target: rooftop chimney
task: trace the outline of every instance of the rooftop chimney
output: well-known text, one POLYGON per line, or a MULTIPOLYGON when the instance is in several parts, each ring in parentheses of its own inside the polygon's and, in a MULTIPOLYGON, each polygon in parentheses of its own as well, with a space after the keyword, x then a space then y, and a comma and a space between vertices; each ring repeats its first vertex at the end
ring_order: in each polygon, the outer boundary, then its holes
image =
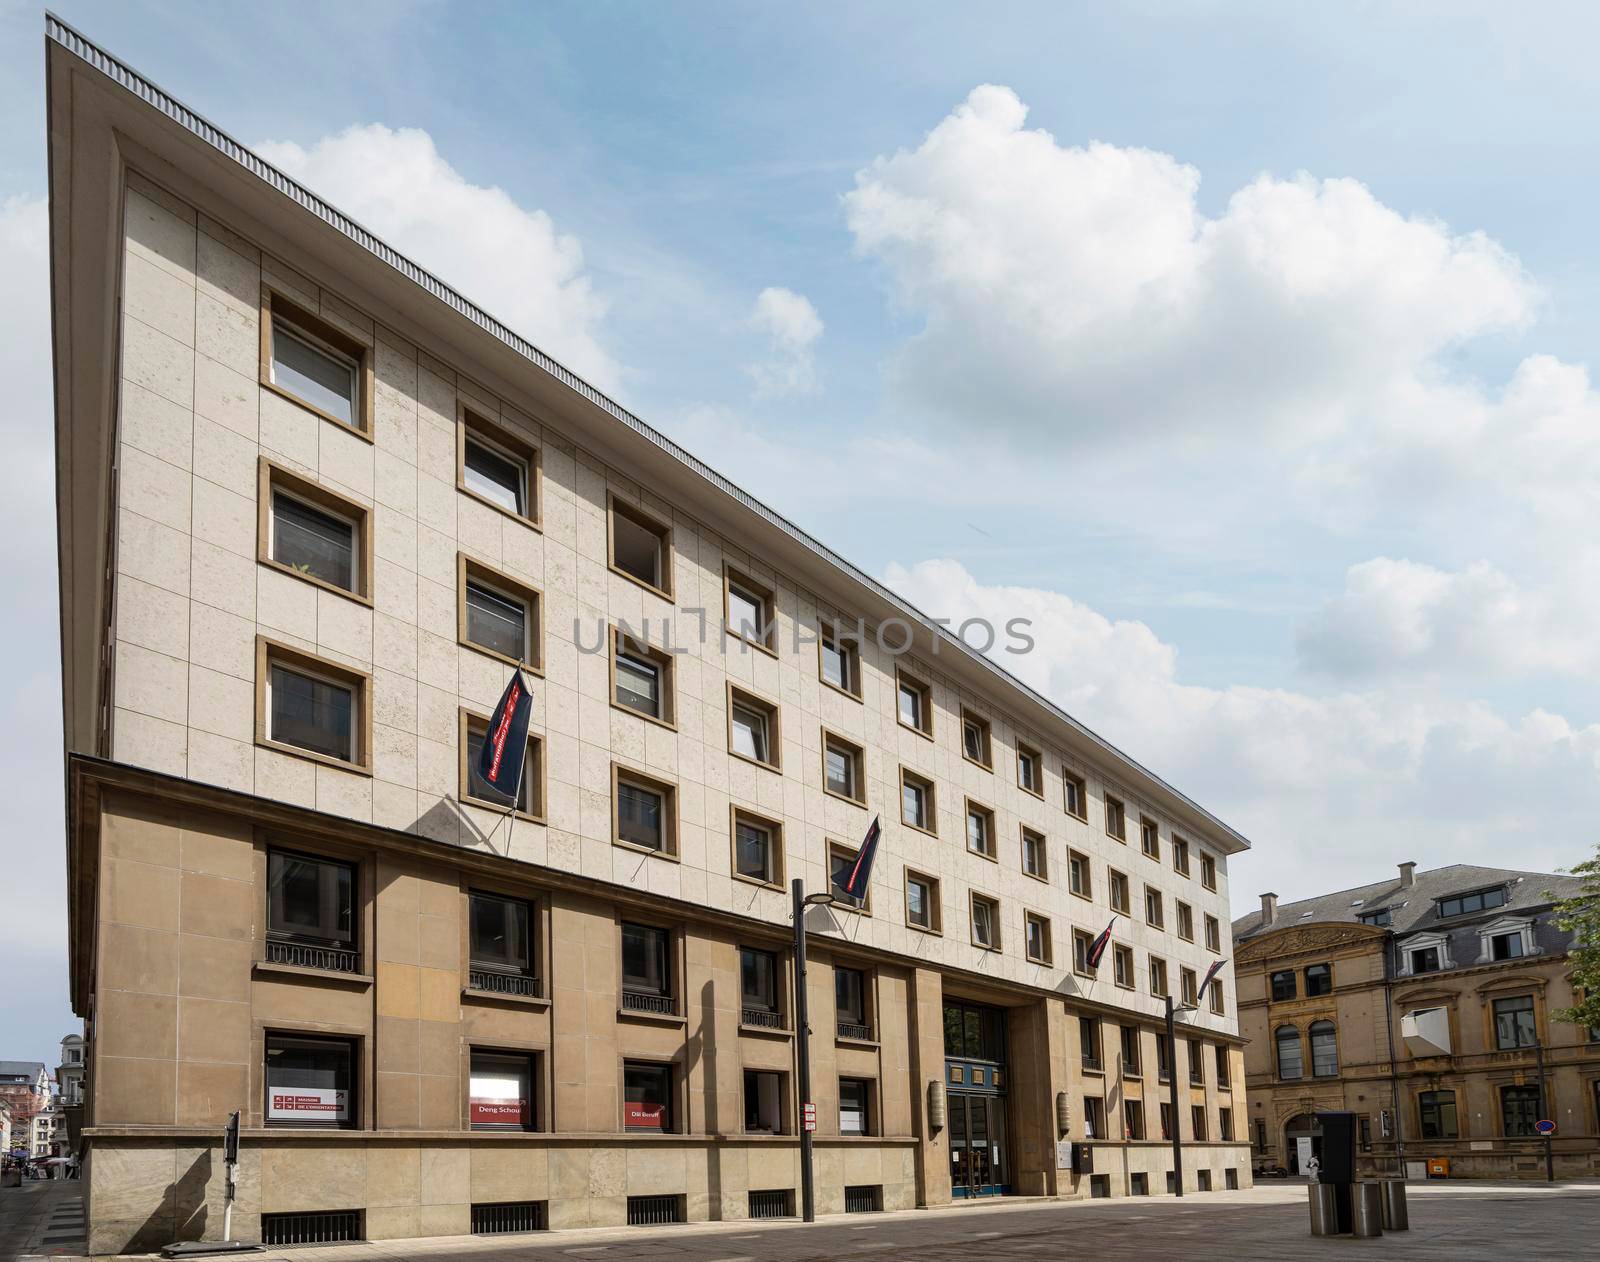
POLYGON ((1261 898, 1261 923, 1263 927, 1271 926, 1275 920, 1277 901, 1278 896, 1274 893, 1262 893, 1261 898))
POLYGON ((1411 888, 1414 884, 1415 860, 1399 863, 1400 883, 1401 888, 1411 888))

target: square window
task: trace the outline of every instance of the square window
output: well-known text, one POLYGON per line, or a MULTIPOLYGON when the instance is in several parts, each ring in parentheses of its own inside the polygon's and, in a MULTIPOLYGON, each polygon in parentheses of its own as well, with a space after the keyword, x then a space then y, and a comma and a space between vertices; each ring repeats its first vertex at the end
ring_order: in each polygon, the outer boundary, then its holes
POLYGON ((533 1057, 524 1053, 489 1052, 473 1049, 470 1056, 469 1123, 474 1130, 536 1130, 533 1089, 533 1057))
POLYGON ((930 738, 933 732, 933 722, 931 689, 929 685, 897 668, 897 713, 900 724, 930 738))
POLYGON ((474 891, 469 894, 469 959, 472 973, 487 972, 510 977, 530 977, 533 972, 532 917, 530 905, 522 900, 474 891))
POLYGON ((463 405, 458 408, 458 453, 457 486, 459 490, 509 515, 537 525, 540 458, 539 448, 502 425, 494 422, 463 405))
POLYGON ((925 931, 935 933, 940 932, 940 906, 939 883, 937 878, 908 871, 906 877, 906 924, 925 931))
POLYGON ((625 1060, 623 1092, 624 1128, 630 1131, 675 1132, 673 1101, 673 1066, 625 1060))
POLYGON ((1024 791, 1036 796, 1043 796, 1043 769, 1042 756, 1038 750, 1019 742, 1017 746, 1017 768, 1018 784, 1024 791))
POLYGON ((1295 999, 1298 993, 1296 972, 1291 969, 1274 971, 1270 977, 1271 999, 1276 1002, 1281 1002, 1295 999))
POLYGON ((902 800, 902 822, 906 825, 931 834, 936 833, 935 816, 934 786, 931 781, 902 767, 901 778, 902 800))
MULTIPOLYGON (((490 787, 479 775, 478 766, 488 728, 488 718, 462 710, 462 758, 460 792, 462 798, 486 804, 500 810, 510 807, 509 797, 490 787)), ((529 732, 525 758, 517 790, 516 809, 519 814, 532 820, 542 820, 544 816, 543 790, 544 786, 543 743, 539 735, 529 732)))
POLYGON ((828 848, 830 891, 835 900, 835 905, 865 912, 870 910, 870 886, 866 898, 854 899, 845 894, 844 890, 857 863, 860 850, 830 842, 828 848))
POLYGON ((1437 971, 1441 968, 1440 950, 1436 947, 1415 949, 1410 952, 1411 969, 1412 973, 1423 973, 1437 971))
POLYGON ((673 701, 673 657, 619 628, 614 628, 612 634, 612 705, 670 727, 675 725, 675 711, 673 701))
POLYGON ((987 769, 992 769, 991 728, 989 721, 969 710, 962 710, 962 723, 963 755, 967 760, 987 769))
POLYGON ((1066 814, 1087 822, 1088 813, 1086 783, 1085 778, 1064 767, 1062 773, 1063 783, 1064 807, 1066 814))
POLYGON ((729 567, 725 572, 725 624, 727 631, 745 643, 770 653, 775 651, 776 631, 775 604, 772 589, 729 567))
POLYGON ((1124 804, 1118 799, 1109 796, 1105 797, 1105 812, 1106 818, 1105 827, 1107 834, 1121 841, 1126 841, 1126 816, 1124 804))
POLYGON ((351 1040, 270 1033, 265 1036, 265 1120, 268 1126, 295 1126, 329 1128, 350 1128, 356 1126, 355 1093, 355 1050, 351 1040))
POLYGON ((732 811, 733 861, 735 874, 744 879, 767 885, 779 885, 782 881, 782 829, 779 823, 753 814, 735 806, 732 811))
POLYGON ((458 641, 465 646, 536 673, 542 672, 540 609, 542 600, 538 590, 458 553, 458 641))
POLYGON ((1073 850, 1069 850, 1069 888, 1072 893, 1086 898, 1092 897, 1092 887, 1090 859, 1087 855, 1073 850))
POLYGON ((992 810, 968 799, 966 806, 966 826, 967 848, 971 853, 992 859, 996 858, 994 832, 994 816, 992 810))
POLYGON ((1022 866, 1025 874, 1040 880, 1048 880, 1048 858, 1046 837, 1039 833, 1025 827, 1021 831, 1022 853, 1022 866))
POLYGON ((779 752, 781 745, 778 710, 775 705, 730 684, 728 690, 729 722, 729 749, 733 755, 776 771, 779 767, 779 752))
POLYGON ((608 501, 610 561, 611 569, 670 599, 672 594, 671 551, 671 530, 669 526, 643 510, 611 496, 608 501))
POLYGON ((267 931, 269 960, 357 972, 355 913, 356 870, 351 864, 273 849, 268 855, 267 931))
POLYGON ((1124 915, 1130 914, 1130 890, 1128 878, 1125 874, 1112 869, 1108 869, 1109 902, 1112 909, 1124 915))
POLYGON ((746 1133, 763 1134, 785 1134, 783 1122, 784 1074, 774 1071, 746 1070, 743 1076, 744 1098, 744 1129, 746 1133))
POLYGON ((1308 966, 1305 970, 1305 992, 1308 997, 1329 994, 1333 989, 1331 966, 1325 962, 1308 966))
POLYGON ((1133 952, 1131 948, 1119 944, 1113 946, 1114 980, 1116 985, 1130 990, 1135 986, 1133 952))
POLYGON ((833 733, 823 731, 823 756, 824 788, 828 793, 858 804, 865 804, 864 752, 861 747, 833 733))
POLYGON ((872 1085, 871 1080, 856 1078, 839 1078, 839 1131, 841 1135, 863 1136, 873 1134, 873 1123, 871 1103, 872 1085))
POLYGON ((1049 965, 1052 961, 1052 937, 1050 920, 1040 915, 1028 912, 1024 916, 1026 958, 1035 963, 1049 965))
POLYGON ((1144 855, 1157 861, 1160 861, 1159 831, 1156 822, 1146 817, 1141 817, 1140 825, 1141 851, 1144 855))
POLYGON ((1173 866, 1178 873, 1186 877, 1190 875, 1189 846, 1187 840, 1174 836, 1171 842, 1173 866))
POLYGON ((973 945, 986 950, 1000 950, 999 906, 996 899, 973 892, 970 896, 971 926, 971 938, 973 945))
POLYGON ((819 673, 823 683, 858 700, 861 695, 861 681, 859 647, 854 638, 839 632, 837 626, 819 629, 819 673))
POLYGON ((322 417, 366 435, 370 433, 371 349, 326 320, 264 286, 261 297, 261 383, 322 417))
POLYGON ((673 786, 613 764, 614 842, 666 855, 676 855, 676 792, 673 786))
POLYGON ((367 676, 258 637, 258 678, 262 686, 257 734, 262 741, 344 764, 366 765, 368 724, 367 709, 367 676))
POLYGON ((1491 936, 1491 954, 1493 959, 1498 961, 1519 958, 1524 955, 1523 936, 1520 931, 1491 936))
POLYGON ((370 596, 369 510, 262 458, 259 463, 260 545, 258 560, 273 567, 367 602, 370 596))
POLYGON ((670 934, 662 928, 634 923, 623 923, 620 927, 621 960, 623 1007, 671 1014, 675 1011, 671 943, 670 934), (645 1001, 630 1003, 630 997, 645 1001))

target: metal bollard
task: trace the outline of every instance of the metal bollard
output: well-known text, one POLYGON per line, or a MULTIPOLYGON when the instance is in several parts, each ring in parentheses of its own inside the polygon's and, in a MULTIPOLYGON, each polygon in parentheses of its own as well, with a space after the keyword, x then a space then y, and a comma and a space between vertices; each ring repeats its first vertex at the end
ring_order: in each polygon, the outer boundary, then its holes
POLYGON ((1382 1214, 1382 1226, 1385 1231, 1405 1231, 1409 1229, 1406 1184, 1402 1179, 1386 1179, 1381 1184, 1382 1214))
POLYGON ((1381 1189, 1377 1182, 1356 1182, 1351 1187, 1351 1234, 1357 1238, 1368 1237, 1377 1237, 1383 1234, 1381 1189))
POLYGON ((1333 1184, 1313 1183, 1308 1185, 1310 1214, 1310 1228, 1312 1236, 1331 1236, 1339 1234, 1337 1189, 1333 1184))

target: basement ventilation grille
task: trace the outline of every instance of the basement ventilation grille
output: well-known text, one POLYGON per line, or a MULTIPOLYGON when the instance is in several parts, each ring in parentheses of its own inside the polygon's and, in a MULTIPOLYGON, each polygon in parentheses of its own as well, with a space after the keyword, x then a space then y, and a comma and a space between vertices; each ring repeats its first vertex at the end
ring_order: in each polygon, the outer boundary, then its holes
POLYGON ((311 1245, 361 1241, 363 1237, 361 1210, 339 1210, 303 1213, 270 1213, 261 1215, 261 1241, 268 1247, 311 1245))
POLYGON ((776 1190, 753 1191, 749 1192, 749 1218, 754 1219, 769 1219, 793 1217, 793 1189, 780 1189, 776 1190))
POLYGON ((548 1229, 547 1201, 527 1201, 523 1202, 472 1204, 471 1209, 471 1234, 504 1234, 543 1231, 548 1229))
POLYGON ((882 1190, 881 1185, 861 1185, 845 1187, 845 1213, 868 1213, 882 1211, 882 1190))
POLYGON ((658 1196, 629 1196, 627 1202, 627 1225, 659 1225, 683 1222, 683 1197, 675 1195, 658 1196))

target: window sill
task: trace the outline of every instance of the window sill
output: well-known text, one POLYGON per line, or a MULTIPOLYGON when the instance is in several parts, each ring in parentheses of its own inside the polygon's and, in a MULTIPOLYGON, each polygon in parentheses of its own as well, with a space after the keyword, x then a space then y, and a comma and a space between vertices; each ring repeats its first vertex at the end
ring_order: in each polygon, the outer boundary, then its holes
POLYGON ((915 932, 927 935, 931 937, 943 937, 942 930, 937 928, 918 925, 908 922, 906 927, 915 932))
POLYGON ((898 726, 905 730, 910 731, 922 738, 931 742, 935 739, 931 731, 916 727, 902 720, 897 720, 898 726))
MULTIPOLYGON (((262 387, 287 400, 304 410, 371 444, 375 441, 371 433, 307 402, 299 396, 264 377, 258 382, 262 387)), ((362 412, 366 412, 365 399, 362 403, 362 412)))
POLYGON ((772 658, 777 659, 779 655, 776 649, 760 641, 741 634, 725 626, 725 633, 735 639, 741 645, 760 652, 772 658))
POLYGON ((323 754, 294 745, 268 738, 258 734, 255 741, 256 746, 272 750, 321 765, 370 778, 373 774, 371 767, 360 763, 323 754))
POLYGON ((1048 875, 1029 872, 1025 870, 1022 874, 1027 878, 1032 879, 1042 884, 1048 885, 1050 883, 1048 875))
POLYGON ((542 533, 542 525, 540 519, 509 509, 503 505, 467 487, 459 478, 459 469, 456 488, 459 493, 532 530, 542 533))
POLYGON ((833 683, 819 676, 819 681, 823 686, 860 704, 865 704, 862 695, 833 683))
POLYGON ((781 893, 785 891, 785 886, 781 880, 766 880, 734 872, 731 877, 738 882, 758 888, 781 893))
POLYGON ((997 856, 986 851, 973 849, 969 845, 967 853, 972 856, 982 858, 990 862, 998 864, 999 861, 997 856))
POLYGON ((671 591, 656 586, 642 579, 613 563, 608 563, 608 571, 625 579, 651 594, 670 603, 673 599, 671 591))
POLYGON ((776 774, 782 774, 780 763, 766 761, 729 750, 729 756, 735 759, 776 774))
POLYGON ((263 554, 257 555, 257 563, 267 568, 307 583, 315 587, 370 609, 374 603, 370 595, 343 587, 311 574, 303 572, 263 554))
POLYGON ((686 1017, 681 1015, 652 1013, 638 1010, 618 1007, 618 1019, 637 1023, 680 1028, 686 1027, 686 1017))
POLYGON ((676 863, 680 863, 681 859, 676 853, 662 849, 655 849, 635 843, 613 838, 612 845, 617 848, 676 863))
POLYGON ((994 769, 992 763, 987 763, 974 758, 964 753, 963 756, 964 761, 983 770, 988 773, 992 774, 994 769))
POLYGON ((612 709, 649 723, 659 726, 671 731, 677 732, 677 726, 675 721, 661 718, 621 703, 613 696, 610 703, 612 709))
POLYGON ((252 964, 252 973, 298 977, 320 980, 331 984, 363 989, 371 986, 375 980, 373 975, 341 972, 255 959, 252 964))
POLYGON ((1064 809, 1064 813, 1067 817, 1083 824, 1088 824, 1088 818, 1086 814, 1080 814, 1064 809))
POLYGON ((874 1039, 861 1039, 836 1035, 835 1040, 836 1047, 851 1048, 865 1050, 876 1050, 881 1048, 881 1042, 874 1039))
POLYGON ((463 986, 461 992, 463 999, 474 1001, 523 1007, 537 1011, 548 1010, 551 1000, 544 997, 515 995, 463 986))
POLYGON ((931 837, 938 837, 937 832, 926 827, 912 823, 906 820, 902 816, 901 826, 931 837))
POLYGON ((516 668, 529 675, 543 678, 545 673, 541 664, 526 662, 520 662, 506 654, 471 641, 463 636, 458 636, 458 645, 486 657, 516 668))
POLYGON ((507 804, 462 794, 459 799, 462 804, 490 811, 496 811, 499 815, 513 814, 517 820, 544 826, 548 818, 542 814, 534 814, 520 810, 508 811, 507 804))
POLYGON ((1017 787, 1024 793, 1039 800, 1044 800, 1044 794, 1042 790, 1037 790, 1029 788, 1019 783, 1017 787))
POLYGON ((863 809, 867 809, 867 803, 863 800, 855 798, 842 794, 830 789, 824 788, 824 794, 837 800, 843 801, 853 806, 863 809))
POLYGON ((1076 890, 1068 890, 1072 896, 1088 902, 1093 902, 1093 895, 1089 892, 1083 892, 1076 890))
POLYGON ((737 1030, 741 1036, 750 1036, 761 1037, 778 1040, 793 1040, 794 1034, 793 1029, 753 1025, 740 1023, 737 1030))
POLYGON ((1053 963, 1050 959, 1033 956, 1026 956, 1026 962, 1041 967, 1050 968, 1054 967, 1053 963))

